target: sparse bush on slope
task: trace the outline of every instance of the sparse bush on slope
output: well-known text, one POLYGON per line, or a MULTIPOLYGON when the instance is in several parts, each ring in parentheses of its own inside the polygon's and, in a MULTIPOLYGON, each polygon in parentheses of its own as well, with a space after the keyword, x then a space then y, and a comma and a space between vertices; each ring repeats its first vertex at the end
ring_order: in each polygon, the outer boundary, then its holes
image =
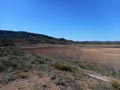
POLYGON ((27 76, 24 72, 25 72, 31 69, 32 67, 33 58, 32 55, 21 50, 21 49, 14 46, 15 47, 11 46, 13 47, 1 47, 0 50, 0 73, 3 74, 3 77, 1 82, 3 83, 7 83, 12 80, 14 80, 19 77, 22 78, 28 77, 27 76))
POLYGON ((15 47, 2 47, 4 48, 0 48, 0 71, 9 71, 9 69, 14 70, 24 68, 27 66, 28 66, 28 65, 30 61, 29 59, 28 61, 28 58, 25 53, 21 50, 15 47))

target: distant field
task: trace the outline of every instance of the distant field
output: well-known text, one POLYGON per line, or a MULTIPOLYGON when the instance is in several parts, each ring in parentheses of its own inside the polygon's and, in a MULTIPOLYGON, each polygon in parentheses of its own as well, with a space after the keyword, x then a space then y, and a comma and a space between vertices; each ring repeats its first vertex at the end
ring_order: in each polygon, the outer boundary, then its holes
POLYGON ((81 55, 81 59, 84 60, 88 60, 97 64, 101 64, 105 65, 109 67, 118 68, 120 68, 120 48, 82 48, 81 51, 82 52, 81 55))
POLYGON ((105 44, 106 45, 102 44, 102 45, 97 44, 81 44, 77 46, 86 47, 95 47, 100 48, 98 47, 102 48, 100 47, 107 48, 120 48, 120 44, 107 44, 109 45, 105 44))
POLYGON ((42 47, 44 46, 36 47, 35 46, 29 47, 24 47, 25 50, 36 53, 51 54, 62 55, 60 56, 68 57, 74 60, 77 60, 85 62, 88 61, 86 62, 91 62, 91 63, 103 65, 108 67, 116 69, 120 69, 120 48, 115 48, 118 47, 119 47, 119 45, 115 46, 109 45, 110 46, 106 45, 95 45, 91 46, 93 45, 87 46, 89 45, 83 46, 78 46, 74 45, 68 46, 61 46, 57 45, 59 46, 48 46, 42 47))

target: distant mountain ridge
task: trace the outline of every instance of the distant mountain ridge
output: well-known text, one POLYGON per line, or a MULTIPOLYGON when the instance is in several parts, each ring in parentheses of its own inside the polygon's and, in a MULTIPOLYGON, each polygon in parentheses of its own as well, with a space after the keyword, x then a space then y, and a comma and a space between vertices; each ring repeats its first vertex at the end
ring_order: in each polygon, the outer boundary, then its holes
POLYGON ((8 39, 12 40, 15 44, 71 44, 74 42, 71 40, 67 40, 63 38, 56 38, 41 34, 32 33, 28 32, 20 31, 12 31, 0 30, 0 39, 5 39, 3 38, 8 39))
POLYGON ((42 34, 33 33, 22 31, 14 31, 0 30, 0 46, 6 46, 16 44, 54 44, 65 45, 76 44, 80 45, 78 44, 83 45, 120 45, 120 41, 77 41, 67 40, 63 38, 56 38, 42 34))

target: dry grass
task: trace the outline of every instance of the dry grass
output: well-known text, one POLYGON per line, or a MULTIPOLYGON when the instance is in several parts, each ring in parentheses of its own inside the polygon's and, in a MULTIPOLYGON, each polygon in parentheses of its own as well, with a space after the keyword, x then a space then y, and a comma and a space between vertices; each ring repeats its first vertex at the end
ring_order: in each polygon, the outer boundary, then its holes
POLYGON ((38 53, 47 54, 52 54, 52 55, 54 54, 59 55, 65 57, 71 58, 75 60, 79 60, 84 62, 89 61, 87 62, 91 62, 95 64, 105 65, 105 66, 116 69, 116 70, 120 69, 120 48, 104 48, 100 47, 102 48, 98 47, 100 48, 94 47, 88 47, 90 46, 86 47, 72 46, 63 46, 59 47, 47 47, 31 48, 26 48, 27 51, 38 53))

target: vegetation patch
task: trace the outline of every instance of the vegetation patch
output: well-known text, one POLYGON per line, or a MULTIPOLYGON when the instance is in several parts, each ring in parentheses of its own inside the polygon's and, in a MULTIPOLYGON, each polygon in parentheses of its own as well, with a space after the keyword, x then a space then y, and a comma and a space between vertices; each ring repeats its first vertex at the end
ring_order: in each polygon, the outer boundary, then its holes
POLYGON ((11 47, 1 47, 0 50, 0 72, 3 77, 4 78, 0 78, 2 83, 8 83, 9 81, 17 79, 19 77, 24 78, 26 77, 26 73, 23 73, 31 69, 32 67, 32 63, 33 59, 32 55, 31 55, 28 53, 26 53, 19 48, 18 48, 14 46, 13 47, 9 46, 11 47), (20 72, 21 71, 23 72, 20 72))
POLYGON ((38 64, 43 64, 47 63, 48 59, 46 58, 41 56, 37 56, 36 59, 36 60, 38 64))
POLYGON ((120 81, 116 80, 114 80, 113 82, 112 80, 112 85, 116 90, 120 90, 120 81))
POLYGON ((72 72, 76 72, 78 70, 77 67, 76 67, 73 65, 65 61, 57 61, 53 66, 57 69, 63 71, 72 72))
POLYGON ((28 76, 29 75, 25 72, 21 72, 23 71, 19 72, 20 79, 21 78, 27 78, 28 76))

